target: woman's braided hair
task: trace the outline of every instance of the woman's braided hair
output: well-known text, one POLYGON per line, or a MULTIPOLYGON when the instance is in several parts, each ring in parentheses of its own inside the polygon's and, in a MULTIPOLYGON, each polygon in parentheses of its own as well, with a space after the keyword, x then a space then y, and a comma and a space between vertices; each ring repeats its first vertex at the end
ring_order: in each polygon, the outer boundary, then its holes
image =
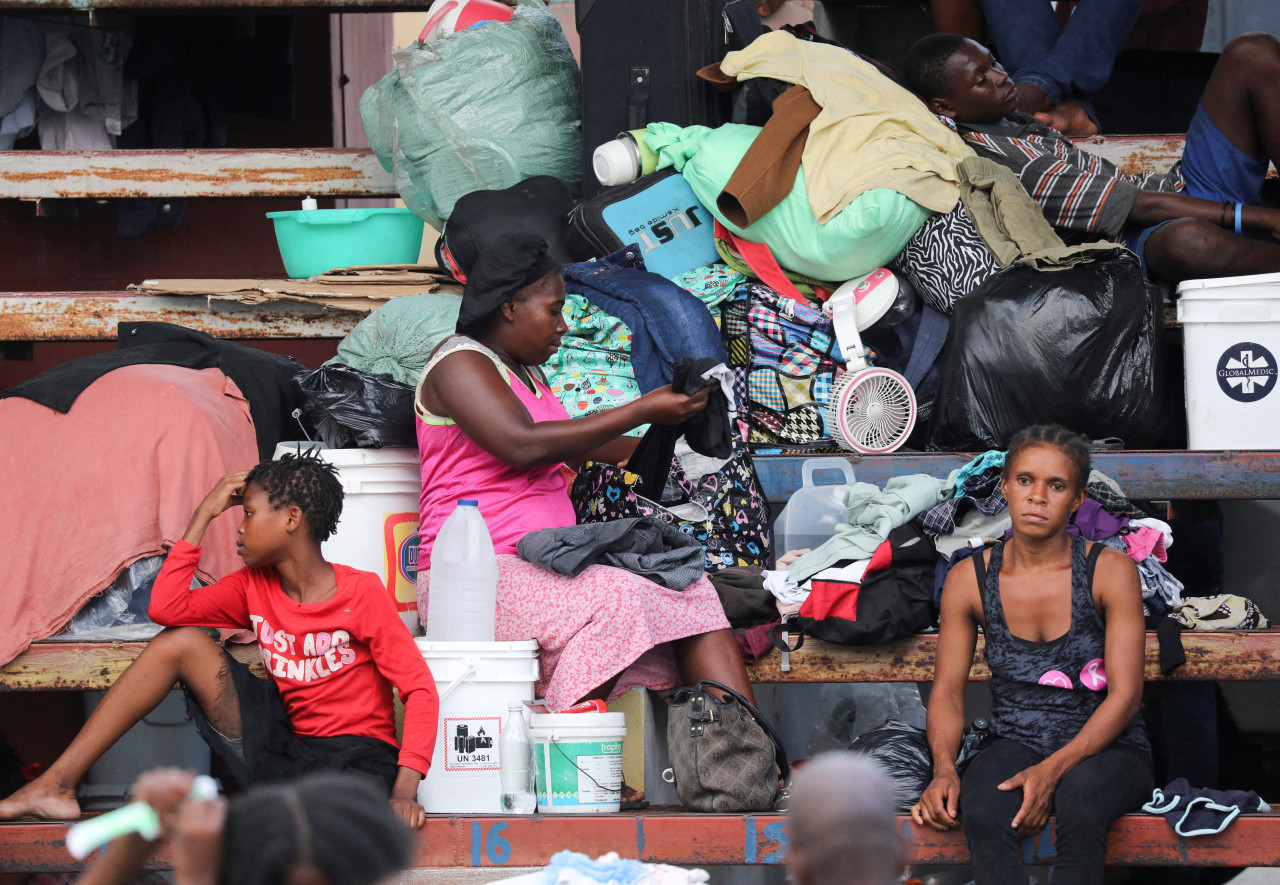
POLYGON ((1021 453, 1027 449, 1039 446, 1055 448, 1066 456, 1072 464, 1074 471, 1074 487, 1077 492, 1087 488, 1091 467, 1091 455, 1085 438, 1063 426, 1055 424, 1040 424, 1027 427, 1015 434, 1009 444, 1002 473, 1007 481, 1012 466, 1021 453))
POLYGON ((297 505, 306 518, 312 539, 319 543, 325 541, 334 533, 342 510, 343 492, 336 468, 318 456, 314 448, 297 455, 285 454, 278 459, 261 462, 248 473, 245 484, 255 484, 266 493, 273 508, 292 505, 297 505))

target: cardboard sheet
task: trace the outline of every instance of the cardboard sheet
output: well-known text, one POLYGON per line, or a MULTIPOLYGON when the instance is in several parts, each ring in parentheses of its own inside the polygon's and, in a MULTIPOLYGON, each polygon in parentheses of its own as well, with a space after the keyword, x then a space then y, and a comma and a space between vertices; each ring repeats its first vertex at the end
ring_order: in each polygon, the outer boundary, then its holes
POLYGON ((335 269, 306 280, 272 279, 153 279, 130 285, 128 290, 149 294, 182 295, 203 295, 212 300, 230 300, 252 305, 278 300, 301 301, 341 310, 370 311, 395 297, 436 292, 453 292, 461 296, 463 287, 445 276, 435 267, 411 265, 386 265, 335 269))

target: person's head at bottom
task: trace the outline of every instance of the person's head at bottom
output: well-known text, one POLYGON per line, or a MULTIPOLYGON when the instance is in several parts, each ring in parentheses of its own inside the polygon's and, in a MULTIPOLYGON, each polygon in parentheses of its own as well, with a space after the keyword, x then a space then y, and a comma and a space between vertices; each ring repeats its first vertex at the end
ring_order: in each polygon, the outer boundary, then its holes
POLYGON ((404 868, 409 864, 411 836, 389 806, 384 793, 369 779, 348 773, 315 773, 292 782, 253 787, 230 802, 225 821, 221 883, 228 885, 371 885, 404 868))
POLYGON ((792 880, 800 885, 890 885, 901 877, 906 864, 906 846, 895 819, 896 802, 891 780, 874 760, 852 752, 823 753, 797 770, 791 793, 789 820, 790 847, 788 860, 792 880))

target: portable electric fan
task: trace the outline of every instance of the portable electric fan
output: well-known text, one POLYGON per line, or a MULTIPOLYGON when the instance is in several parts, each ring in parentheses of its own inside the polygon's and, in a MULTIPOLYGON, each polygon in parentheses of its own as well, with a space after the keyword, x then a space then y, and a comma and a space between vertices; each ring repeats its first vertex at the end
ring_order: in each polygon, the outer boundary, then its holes
POLYGON ((859 332, 871 326, 887 312, 897 296, 898 282, 889 270, 881 268, 861 279, 847 282, 834 292, 823 308, 832 317, 835 333, 846 362, 845 370, 835 378, 827 408, 829 426, 835 427, 834 439, 844 449, 865 454, 879 454, 891 452, 902 446, 913 430, 918 410, 913 390, 901 374, 885 368, 869 366, 859 332))

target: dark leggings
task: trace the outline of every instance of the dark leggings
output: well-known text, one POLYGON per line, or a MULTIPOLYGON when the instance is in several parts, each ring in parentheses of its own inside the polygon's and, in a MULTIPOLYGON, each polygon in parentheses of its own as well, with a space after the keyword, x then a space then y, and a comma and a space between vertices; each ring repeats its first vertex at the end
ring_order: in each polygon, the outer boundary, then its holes
MULTIPOLYGON (((1108 832, 1115 819, 1149 800, 1154 786, 1149 761, 1140 752, 1112 746, 1071 769, 1059 784, 1054 797, 1054 810, 1057 820, 1053 885, 1099 885, 1103 882, 1104 858, 1108 832)), ((1026 885, 1020 839, 1010 825, 1022 804, 1023 790, 999 791, 996 786, 1021 771, 1042 761, 1046 757, 1025 745, 1008 739, 996 739, 968 764, 961 782, 960 818, 970 848, 975 885, 1026 885)))

